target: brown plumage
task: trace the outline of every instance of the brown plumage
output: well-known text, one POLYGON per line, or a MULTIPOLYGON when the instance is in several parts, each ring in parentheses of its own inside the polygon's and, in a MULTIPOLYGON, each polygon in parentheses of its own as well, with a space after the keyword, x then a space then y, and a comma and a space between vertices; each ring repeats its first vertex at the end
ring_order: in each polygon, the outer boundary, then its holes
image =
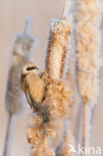
POLYGON ((37 71, 37 67, 32 63, 29 62, 25 64, 22 70, 21 75, 21 85, 24 92, 26 96, 27 100, 33 110, 34 109, 35 111, 39 111, 42 114, 44 122, 47 122, 48 120, 48 119, 47 115, 46 110, 42 104, 44 96, 45 90, 45 85, 43 80, 38 76, 37 71))

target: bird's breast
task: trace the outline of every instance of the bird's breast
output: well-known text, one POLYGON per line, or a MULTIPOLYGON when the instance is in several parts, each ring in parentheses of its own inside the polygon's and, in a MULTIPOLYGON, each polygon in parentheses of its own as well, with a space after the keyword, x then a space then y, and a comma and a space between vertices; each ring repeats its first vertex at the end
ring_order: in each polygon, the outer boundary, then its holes
POLYGON ((30 95, 31 95, 33 100, 38 103, 38 102, 42 102, 42 99, 44 95, 44 82, 38 77, 35 76, 33 77, 29 80, 29 87, 30 95))

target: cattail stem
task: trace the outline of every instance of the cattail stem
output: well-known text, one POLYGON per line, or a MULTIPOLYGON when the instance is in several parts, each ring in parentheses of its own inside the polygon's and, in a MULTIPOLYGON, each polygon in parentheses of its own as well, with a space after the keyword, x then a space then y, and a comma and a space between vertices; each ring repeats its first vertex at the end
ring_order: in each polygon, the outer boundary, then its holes
POLYGON ((91 116, 92 118, 91 108, 87 105, 89 104, 83 104, 83 121, 82 130, 83 128, 82 135, 82 142, 84 149, 84 156, 86 156, 87 155, 85 150, 87 146, 88 148, 90 145, 90 139, 91 125, 91 116))
POLYGON ((32 24, 32 18, 28 17, 26 20, 24 30, 24 34, 29 35, 30 33, 31 28, 32 24))
POLYGON ((87 124, 86 126, 87 120, 87 105, 85 103, 83 106, 83 137, 82 135, 83 139, 81 140, 83 140, 84 154, 84 156, 85 156, 85 152, 86 142, 87 136, 86 138, 87 134, 87 124))
POLYGON ((11 134, 13 122, 12 118, 13 120, 13 114, 9 114, 8 119, 8 121, 6 131, 5 141, 4 148, 3 156, 9 156, 10 152, 10 148, 11 150, 10 146, 11 142, 10 144, 11 136, 11 134))
POLYGON ((68 0, 65 0, 64 6, 63 9, 62 15, 61 19, 64 19, 66 15, 65 16, 66 12, 65 14, 67 5, 68 0))

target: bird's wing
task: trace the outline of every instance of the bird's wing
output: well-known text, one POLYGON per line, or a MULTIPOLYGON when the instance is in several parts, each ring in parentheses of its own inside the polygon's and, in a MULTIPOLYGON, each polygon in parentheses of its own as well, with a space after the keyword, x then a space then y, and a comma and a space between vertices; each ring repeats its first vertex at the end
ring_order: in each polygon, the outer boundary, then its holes
POLYGON ((36 112, 39 108, 39 104, 37 103, 35 102, 37 101, 34 101, 31 95, 31 93, 29 89, 26 95, 27 100, 30 105, 31 109, 35 109, 36 112))
POLYGON ((33 100, 31 98, 30 91, 28 91, 26 95, 27 100, 30 105, 31 109, 33 108, 33 100))
POLYGON ((37 103, 42 102, 42 101, 44 94, 44 82, 38 77, 32 77, 30 80, 29 86, 30 94, 33 100, 37 103))

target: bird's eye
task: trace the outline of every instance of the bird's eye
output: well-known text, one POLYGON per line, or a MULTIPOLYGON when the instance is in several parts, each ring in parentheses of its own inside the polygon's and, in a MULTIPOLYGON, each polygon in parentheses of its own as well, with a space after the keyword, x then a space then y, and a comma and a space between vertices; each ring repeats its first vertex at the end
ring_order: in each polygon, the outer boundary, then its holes
POLYGON ((33 67, 27 67, 26 70, 28 70, 28 71, 36 69, 36 66, 31 66, 33 67))

